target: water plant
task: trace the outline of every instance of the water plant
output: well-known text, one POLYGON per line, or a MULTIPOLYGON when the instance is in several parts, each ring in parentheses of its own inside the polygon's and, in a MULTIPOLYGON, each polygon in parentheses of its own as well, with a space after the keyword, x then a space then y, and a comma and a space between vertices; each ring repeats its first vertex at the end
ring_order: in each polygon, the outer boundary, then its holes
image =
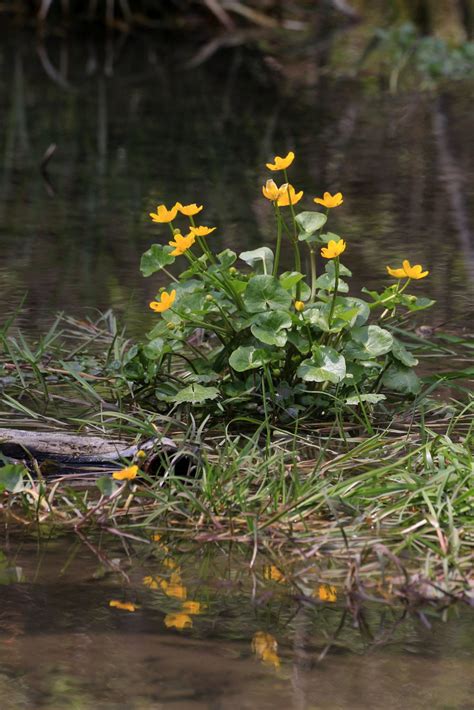
POLYGON ((394 393, 411 396, 420 392, 420 382, 413 368, 419 363, 403 340, 402 322, 409 315, 433 305, 434 301, 408 293, 408 287, 430 273, 404 259, 401 267, 381 266, 394 281, 380 292, 363 289, 363 295, 349 295, 350 269, 341 261, 350 255, 350 236, 347 240, 327 229, 331 211, 344 205, 343 194, 326 192, 312 201, 323 210, 296 210, 304 194, 289 182, 288 170, 296 157, 291 150, 285 157, 277 156, 265 166, 270 172, 283 174, 283 183, 268 178, 261 191, 275 219, 274 247, 264 246, 238 254, 230 249, 220 250, 217 229, 195 221, 204 208, 195 204, 160 205, 149 217, 170 231, 170 241, 153 244, 141 257, 141 272, 146 278, 163 271, 172 282, 160 290, 150 307, 159 316, 145 343, 131 351, 124 376, 140 388, 146 387, 160 404, 191 404, 205 407, 211 402, 210 411, 248 410, 289 422, 313 410, 320 414, 358 407, 367 420, 367 409, 394 393), (282 268, 282 242, 290 243, 294 259, 290 270, 282 268), (176 278, 167 268, 179 259, 185 269, 176 278), (325 264, 321 270, 317 257, 325 264))

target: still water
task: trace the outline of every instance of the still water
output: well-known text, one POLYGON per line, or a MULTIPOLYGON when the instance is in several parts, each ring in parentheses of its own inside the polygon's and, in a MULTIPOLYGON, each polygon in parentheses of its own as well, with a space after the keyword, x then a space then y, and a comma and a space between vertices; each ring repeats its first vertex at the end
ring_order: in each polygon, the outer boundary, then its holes
POLYGON ((443 86, 439 91, 386 92, 386 82, 373 76, 332 75, 318 66, 297 64, 286 73, 253 46, 220 50, 210 61, 190 67, 190 54, 151 37, 115 39, 112 46, 86 39, 69 41, 54 36, 39 44, 31 34, 3 33, 0 52, 0 296, 4 314, 10 314, 27 294, 20 322, 27 329, 43 330, 59 310, 81 317, 112 307, 135 334, 153 319, 146 306, 161 283, 157 277, 145 280, 138 271, 140 255, 152 242, 168 240, 167 228, 153 224, 147 215, 160 202, 204 203, 203 221, 219 227, 212 238, 222 247, 243 250, 274 241, 270 206, 260 193, 267 176, 265 161, 292 148, 298 154, 292 172, 293 183, 306 191, 301 206, 311 210, 313 197, 327 190, 344 192, 345 205, 332 213, 329 229, 343 236, 350 246, 345 263, 354 271, 353 294, 363 285, 379 287, 385 279, 385 266, 407 258, 431 270, 430 278, 414 285, 415 292, 436 298, 437 307, 420 318, 433 324, 461 328, 472 314, 474 262, 473 232, 474 216, 474 132, 472 128, 473 83, 466 81, 443 86), (57 147, 42 173, 41 161, 51 146, 57 147))
POLYGON ((426 710, 467 710, 472 707, 474 617, 464 608, 449 609, 449 624, 425 607, 424 615, 366 602, 361 608, 354 599, 349 611, 339 589, 315 583, 310 574, 294 579, 281 578, 277 569, 259 556, 250 571, 248 554, 230 545, 175 545, 156 542, 143 549, 133 543, 133 556, 128 559, 122 544, 87 542, 61 539, 40 543, 16 540, 3 543, 0 561, 0 693, 2 710, 30 708, 91 710, 175 708, 181 710, 257 709, 332 710, 426 710))

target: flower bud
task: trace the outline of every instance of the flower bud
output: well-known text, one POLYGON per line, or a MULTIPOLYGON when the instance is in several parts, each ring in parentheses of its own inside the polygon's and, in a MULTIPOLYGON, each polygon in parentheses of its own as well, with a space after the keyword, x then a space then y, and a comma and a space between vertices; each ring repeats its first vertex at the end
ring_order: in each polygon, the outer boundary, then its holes
POLYGON ((297 312, 301 312, 304 310, 305 304, 301 301, 295 301, 294 305, 295 309, 297 312))

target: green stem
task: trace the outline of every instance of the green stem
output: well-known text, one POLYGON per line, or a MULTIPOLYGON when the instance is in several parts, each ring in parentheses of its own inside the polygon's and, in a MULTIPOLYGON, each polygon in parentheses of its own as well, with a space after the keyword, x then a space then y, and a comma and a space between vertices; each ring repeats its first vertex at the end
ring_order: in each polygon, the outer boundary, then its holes
POLYGON ((315 298, 316 291, 317 269, 316 258, 316 254, 315 250, 311 247, 309 247, 310 251, 311 276, 311 289, 310 302, 314 302, 315 298))
POLYGON ((278 270, 280 257, 282 236, 282 218, 278 206, 274 202, 275 214, 277 222, 277 238, 275 252, 273 271, 273 275, 275 278, 278 274, 278 270))
POLYGON ((339 279, 339 257, 336 257, 334 261, 335 265, 335 284, 334 289, 328 321, 328 326, 330 330, 332 321, 338 289, 339 279))

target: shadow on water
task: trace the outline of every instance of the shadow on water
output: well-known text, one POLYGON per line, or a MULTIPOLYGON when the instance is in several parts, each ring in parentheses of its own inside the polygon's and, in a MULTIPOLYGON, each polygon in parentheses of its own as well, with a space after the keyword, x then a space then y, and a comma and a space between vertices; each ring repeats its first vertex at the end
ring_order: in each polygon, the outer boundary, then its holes
POLYGON ((4 710, 24 708, 167 708, 344 708, 437 708, 472 708, 472 685, 473 617, 459 607, 449 610, 450 624, 444 623, 435 609, 409 610, 400 606, 368 603, 362 607, 344 599, 335 587, 315 584, 309 570, 295 587, 274 565, 258 558, 251 570, 245 553, 236 546, 209 545, 178 547, 157 541, 128 560, 120 543, 108 543, 105 548, 118 571, 112 574, 98 557, 80 543, 72 544, 63 538, 39 544, 17 539, 4 545, 0 565, 2 604, 0 615, 0 688, 4 710))
POLYGON ((206 205, 206 222, 219 226, 216 235, 223 247, 247 249, 262 241, 273 243, 273 227, 268 206, 261 196, 267 158, 293 147, 298 152, 292 181, 305 190, 304 208, 326 189, 344 191, 345 207, 333 215, 331 228, 349 241, 356 281, 375 288, 384 281, 385 265, 407 257, 430 268, 432 278, 422 285, 439 303, 424 319, 462 326, 472 307, 474 265, 473 238, 473 135, 471 123, 472 82, 453 83, 437 93, 416 91, 388 94, 374 77, 351 78, 332 75, 322 69, 322 56, 286 67, 270 61, 264 44, 222 49, 211 61, 190 68, 185 50, 153 38, 114 38, 112 45, 50 38, 37 46, 31 35, 4 39, 0 49, 0 107, 4 128, 0 140, 0 295, 12 312, 27 291, 24 327, 42 330, 58 309, 78 315, 113 306, 136 333, 151 321, 145 304, 155 295, 158 281, 139 277, 139 255, 153 242, 167 237, 147 216, 158 202, 197 201, 206 205))

